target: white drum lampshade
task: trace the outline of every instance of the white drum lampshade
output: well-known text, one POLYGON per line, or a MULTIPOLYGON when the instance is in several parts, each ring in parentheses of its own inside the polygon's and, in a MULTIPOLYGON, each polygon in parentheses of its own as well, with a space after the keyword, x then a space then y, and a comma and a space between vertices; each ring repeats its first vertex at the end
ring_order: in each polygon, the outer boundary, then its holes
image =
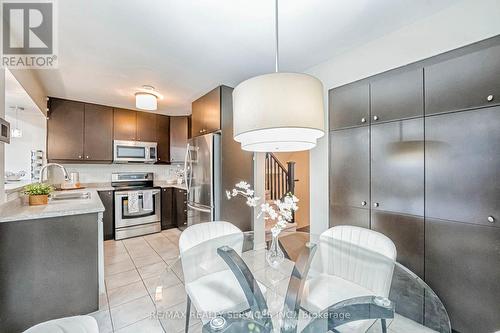
POLYGON ((258 152, 283 152, 308 150, 315 147, 317 139, 324 135, 324 121, 323 84, 316 78, 307 74, 278 72, 254 77, 239 84, 233 91, 233 105, 234 139, 240 143, 243 150, 258 152))

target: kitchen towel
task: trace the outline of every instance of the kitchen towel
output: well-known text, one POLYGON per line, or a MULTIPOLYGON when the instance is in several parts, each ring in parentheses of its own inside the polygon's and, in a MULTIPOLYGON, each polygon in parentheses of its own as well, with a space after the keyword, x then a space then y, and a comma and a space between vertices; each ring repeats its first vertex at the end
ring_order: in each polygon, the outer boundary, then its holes
POLYGON ((129 191, 127 195, 128 199, 128 212, 131 213, 138 213, 139 211, 139 192, 137 191, 131 191, 130 193, 129 191))
POLYGON ((143 191, 143 210, 148 211, 152 211, 153 209, 153 195, 152 190, 145 190, 147 191, 143 191))

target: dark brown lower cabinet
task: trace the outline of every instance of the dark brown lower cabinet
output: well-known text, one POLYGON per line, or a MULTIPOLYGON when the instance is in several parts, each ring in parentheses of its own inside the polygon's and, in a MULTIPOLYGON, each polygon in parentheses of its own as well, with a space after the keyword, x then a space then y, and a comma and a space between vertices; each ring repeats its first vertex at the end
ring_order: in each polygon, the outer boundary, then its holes
POLYGON ((485 333, 499 331, 500 325, 500 228, 433 219, 427 219, 425 232, 426 256, 426 282, 435 292, 439 296, 448 312, 453 329, 459 332, 485 333))
POLYGON ((397 252, 397 261, 408 268, 420 277, 424 278, 424 218, 420 216, 415 216, 372 210, 371 229, 379 232, 390 238, 395 244, 397 252))
POLYGON ((186 190, 174 188, 174 196, 175 218, 175 223, 178 228, 183 229, 187 228, 187 192, 186 190))
POLYGON ((341 225, 350 225, 367 228, 370 228, 370 213, 369 209, 360 208, 340 205, 330 205, 330 227, 341 225))
POLYGON ((103 230, 104 240, 114 239, 115 228, 114 227, 114 191, 99 191, 98 193, 101 200, 105 208, 103 215, 103 230))
POLYGON ((173 188, 163 188, 161 194, 161 201, 162 203, 161 208, 162 208, 161 212, 162 216, 161 221, 161 229, 163 230, 175 227, 174 219, 173 202, 173 188))

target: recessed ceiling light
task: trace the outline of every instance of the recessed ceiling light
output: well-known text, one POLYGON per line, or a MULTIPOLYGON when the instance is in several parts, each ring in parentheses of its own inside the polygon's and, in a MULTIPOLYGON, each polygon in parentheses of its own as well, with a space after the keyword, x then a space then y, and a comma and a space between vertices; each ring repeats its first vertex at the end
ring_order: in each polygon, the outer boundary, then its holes
POLYGON ((161 97, 152 86, 144 85, 141 90, 135 93, 136 103, 136 108, 146 110, 152 111, 157 110, 157 102, 159 97, 161 97))

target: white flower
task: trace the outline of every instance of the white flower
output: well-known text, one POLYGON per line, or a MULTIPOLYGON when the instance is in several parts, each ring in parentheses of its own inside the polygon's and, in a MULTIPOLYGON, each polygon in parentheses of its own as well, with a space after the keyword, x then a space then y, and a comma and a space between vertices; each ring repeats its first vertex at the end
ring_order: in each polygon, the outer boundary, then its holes
POLYGON ((238 190, 237 189, 233 189, 232 192, 232 196, 235 197, 238 195, 238 190))
POLYGON ((231 192, 230 191, 226 190, 226 196, 229 201, 232 197, 231 194, 231 192))
POLYGON ((243 181, 241 181, 235 185, 236 188, 245 189, 243 190, 247 190, 251 187, 250 186, 247 182, 243 181))

